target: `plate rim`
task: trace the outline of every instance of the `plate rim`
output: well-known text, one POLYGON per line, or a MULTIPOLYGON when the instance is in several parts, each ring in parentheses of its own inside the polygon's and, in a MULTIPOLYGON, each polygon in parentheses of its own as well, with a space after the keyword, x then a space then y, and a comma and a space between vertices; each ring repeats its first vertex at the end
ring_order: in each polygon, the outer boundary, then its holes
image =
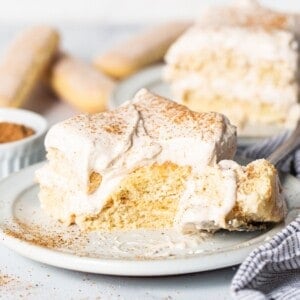
MULTIPOLYGON (((168 259, 161 258, 149 259, 126 259, 98 258, 79 256, 75 254, 62 252, 56 249, 52 249, 41 246, 7 235, 3 229, 3 222, 6 220, 0 214, 0 240, 2 244, 19 254, 23 256, 42 263, 66 269, 99 274, 126 276, 157 276, 178 275, 219 269, 236 265, 242 262, 250 253, 254 249, 266 241, 261 239, 261 235, 252 239, 253 243, 240 247, 236 247, 228 251, 223 251, 208 253, 200 253, 194 256, 168 259), (213 260, 207 260, 207 257, 213 257, 213 260)), ((15 189, 14 193, 22 194, 24 190, 34 184, 32 176, 27 176, 34 173, 36 169, 40 168, 45 162, 42 162, 26 168, 3 179, 0 183, 0 192, 7 185, 21 177, 25 177, 26 181, 22 184, 27 188, 19 188, 14 184, 15 189)), ((11 209, 16 200, 3 197, 0 201, 0 205, 5 202, 11 209)), ((275 234, 283 228, 286 224, 282 223, 277 225, 275 234)))

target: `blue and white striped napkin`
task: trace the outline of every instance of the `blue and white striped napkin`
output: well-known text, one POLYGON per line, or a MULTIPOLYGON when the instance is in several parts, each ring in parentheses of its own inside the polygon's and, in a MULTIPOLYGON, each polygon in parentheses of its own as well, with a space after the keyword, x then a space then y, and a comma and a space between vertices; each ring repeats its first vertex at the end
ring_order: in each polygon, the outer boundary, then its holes
MULTIPOLYGON (((270 241, 254 250, 241 265, 238 270, 232 281, 231 288, 232 295, 234 299, 249 299, 253 300, 278 299, 300 299, 300 215, 296 220, 291 223, 283 230, 275 236, 270 241)), ((243 149, 238 149, 238 155, 240 156, 257 159, 266 157, 270 154, 287 138, 288 134, 284 134, 267 140, 262 143, 243 149)), ((283 171, 291 173, 300 179, 300 149, 297 150, 277 167, 283 171)))

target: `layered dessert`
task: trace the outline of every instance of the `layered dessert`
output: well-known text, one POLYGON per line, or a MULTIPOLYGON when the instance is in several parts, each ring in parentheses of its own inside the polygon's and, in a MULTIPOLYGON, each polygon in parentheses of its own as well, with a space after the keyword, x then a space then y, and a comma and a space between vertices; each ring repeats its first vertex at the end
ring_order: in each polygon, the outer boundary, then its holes
POLYGON ((292 15, 282 14, 260 6, 256 1, 237 1, 233 5, 222 7, 214 7, 203 13, 198 23, 179 38, 170 48, 166 56, 165 78, 170 83, 175 99, 181 103, 196 111, 215 111, 223 113, 238 127, 239 134, 248 135, 264 134, 262 130, 258 133, 257 126, 261 125, 265 128, 276 126, 280 128, 294 126, 299 116, 298 90, 298 45, 296 27, 296 19, 292 15))
POLYGON ((115 110, 92 115, 79 115, 53 126, 48 132, 45 142, 48 160, 47 164, 37 172, 37 179, 40 185, 39 197, 43 209, 55 218, 67 224, 77 224, 82 228, 88 230, 116 230, 176 228, 181 231, 200 230, 216 230, 222 228, 233 230, 249 228, 256 222, 277 222, 283 218, 283 201, 276 171, 267 161, 255 162, 244 168, 236 164, 232 161, 236 148, 236 129, 223 114, 212 112, 206 113, 194 112, 183 106, 153 94, 144 89, 138 92, 133 99, 115 110))

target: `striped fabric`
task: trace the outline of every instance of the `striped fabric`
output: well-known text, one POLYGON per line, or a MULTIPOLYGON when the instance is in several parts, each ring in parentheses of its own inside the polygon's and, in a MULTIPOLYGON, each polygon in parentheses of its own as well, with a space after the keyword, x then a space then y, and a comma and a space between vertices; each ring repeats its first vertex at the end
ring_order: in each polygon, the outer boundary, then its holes
MULTIPOLYGON (((264 299, 300 299, 300 215, 296 220, 291 223, 267 243, 259 247, 250 254, 246 260, 242 263, 232 281, 231 288, 232 295, 234 299, 259 300, 264 299)), ((287 133, 283 135, 269 139, 262 143, 243 149, 238 149, 238 155, 250 158, 262 158, 267 156, 283 142, 287 137, 287 133)), ((278 166, 282 171, 289 172, 300 178, 300 148, 284 162, 278 166)))
POLYGON ((250 254, 240 267, 233 279, 231 287, 232 293, 235 299, 247 299, 251 300, 270 299, 300 299, 300 216, 296 220, 291 223, 282 231, 273 238, 266 244, 259 247, 250 254))

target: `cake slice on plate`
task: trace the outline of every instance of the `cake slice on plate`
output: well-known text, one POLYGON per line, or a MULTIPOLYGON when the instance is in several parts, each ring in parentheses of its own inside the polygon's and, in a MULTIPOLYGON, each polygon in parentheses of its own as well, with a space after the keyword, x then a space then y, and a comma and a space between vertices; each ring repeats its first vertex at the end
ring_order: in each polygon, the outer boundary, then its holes
MULTIPOLYGON (((176 100, 194 110, 199 111, 217 111, 225 114, 238 129, 239 134, 248 135, 265 134, 261 129, 259 134, 257 128, 260 124, 264 128, 278 127, 278 128, 295 126, 299 113, 298 95, 299 89, 298 39, 296 29, 296 20, 294 16, 273 11, 260 5, 255 1, 236 1, 235 4, 223 7, 214 7, 204 12, 198 23, 179 38, 171 47, 166 56, 165 79, 170 82, 176 100)), ((270 131, 266 130, 265 135, 270 131)))
MULTIPOLYGON (((267 167, 257 170, 266 181, 266 188, 257 193, 246 196, 237 197, 237 187, 246 176, 242 167, 238 168, 233 164, 233 170, 227 171, 217 162, 233 159, 236 147, 236 130, 224 115, 216 113, 200 113, 191 111, 186 107, 153 94, 144 89, 138 92, 133 99, 115 110, 92 115, 80 115, 53 126, 48 133, 45 141, 48 159, 48 163, 36 173, 41 188, 39 197, 44 210, 55 218, 67 224, 75 223, 86 230, 110 230, 119 229, 126 230, 143 228, 150 229, 170 228, 175 227, 182 230, 194 223, 196 229, 216 230, 218 228, 227 228, 230 220, 237 219, 236 226, 243 227, 255 221, 280 221, 283 215, 279 210, 282 204, 276 172, 274 168, 269 172, 267 167), (228 185, 226 199, 216 198, 205 202, 210 206, 227 206, 217 215, 218 221, 211 220, 211 213, 207 214, 207 223, 203 218, 205 211, 210 212, 211 207, 204 207, 198 219, 197 214, 199 207, 197 203, 201 186, 200 182, 208 170, 216 173, 215 177, 217 186, 210 185, 212 195, 228 185), (260 210, 243 210, 243 201, 261 201, 265 207, 265 216, 260 210), (189 207, 195 211, 189 222, 189 207), (226 222, 220 221, 222 213, 226 222), (235 174, 241 174, 241 181, 235 174), (214 225, 207 228, 208 223, 214 225)), ((255 191, 259 180, 251 188, 255 191)))

